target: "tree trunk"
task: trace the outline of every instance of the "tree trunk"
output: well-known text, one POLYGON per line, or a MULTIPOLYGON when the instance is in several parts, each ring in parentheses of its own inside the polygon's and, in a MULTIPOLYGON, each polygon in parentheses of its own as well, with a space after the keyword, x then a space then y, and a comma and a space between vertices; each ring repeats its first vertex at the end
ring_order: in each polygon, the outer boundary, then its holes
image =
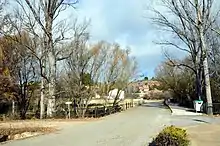
MULTIPOLYGON (((206 45, 204 34, 204 23, 205 23, 201 14, 202 14, 202 11, 199 5, 199 1, 197 0, 195 0, 195 3, 197 15, 197 23, 199 34, 199 36, 201 40, 201 57, 204 57, 203 64, 204 69, 205 83, 206 94, 207 104, 207 113, 208 115, 212 115, 213 114, 212 105, 211 89, 210 84, 209 73, 208 62, 207 55, 208 49, 206 45)), ((204 7, 205 3, 203 0, 203 5, 204 7)))
POLYGON ((25 120, 26 118, 26 112, 22 110, 20 112, 20 116, 21 120, 25 120))
POLYGON ((201 26, 200 34, 202 46, 202 52, 204 52, 204 58, 203 65, 204 69, 205 83, 206 94, 207 104, 207 113, 208 115, 212 115, 213 113, 212 99, 211 92, 210 82, 209 71, 208 63, 207 52, 208 50, 206 46, 204 36, 203 29, 201 26))
POLYGON ((205 82, 206 95, 207 101, 207 113, 208 115, 212 115, 213 113, 213 108, 212 101, 211 90, 210 83, 209 70, 208 65, 207 54, 206 57, 205 57, 203 65, 204 65, 205 82))
POLYGON ((53 115, 55 111, 55 98, 54 91, 55 93, 54 87, 52 83, 49 83, 49 95, 47 109, 47 116, 49 117, 53 117, 53 115))
POLYGON ((40 119, 43 119, 44 117, 44 80, 42 77, 41 82, 41 91, 40 104, 40 119))
POLYGON ((22 120, 26 119, 26 114, 27 110, 26 107, 27 105, 25 104, 27 104, 25 100, 26 99, 22 99, 19 104, 20 117, 22 120))
POLYGON ((202 79, 199 71, 197 71, 196 78, 196 91, 197 99, 201 100, 202 92, 202 80, 201 82, 202 79))
POLYGON ((45 37, 46 35, 46 41, 45 45, 47 50, 49 51, 48 55, 49 65, 49 96, 48 100, 47 115, 49 117, 53 117, 53 113, 55 112, 55 89, 56 71, 56 66, 55 51, 53 46, 52 29, 53 17, 51 17, 47 12, 45 17, 46 27, 46 32, 45 37))

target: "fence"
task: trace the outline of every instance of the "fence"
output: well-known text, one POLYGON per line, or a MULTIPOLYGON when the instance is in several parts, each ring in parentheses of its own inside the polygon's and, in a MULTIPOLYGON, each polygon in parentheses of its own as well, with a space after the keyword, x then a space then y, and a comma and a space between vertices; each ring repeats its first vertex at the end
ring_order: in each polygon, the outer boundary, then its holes
MULTIPOLYGON (((124 111, 130 108, 140 105, 141 104, 140 100, 139 102, 135 101, 137 102, 132 101, 134 102, 129 102, 121 103, 116 106, 98 106, 88 107, 87 109, 83 108, 78 109, 79 111, 86 110, 86 112, 84 116, 85 117, 92 118, 90 117, 97 118, 103 117, 105 116, 119 112, 124 111)), ((75 111, 71 109, 70 113, 67 111, 59 111, 57 112, 55 117, 58 118, 78 118, 75 111)))
MULTIPOLYGON (((112 107, 114 100, 108 100, 98 99, 96 100, 91 100, 90 105, 86 110, 85 117, 92 117, 96 118, 101 117, 108 115, 125 110, 126 110, 135 106, 140 105, 143 101, 140 99, 124 99, 124 100, 119 102, 117 107, 112 107), (100 106, 97 106, 98 105, 100 106)), ((8 110, 5 113, 3 110, 1 115, 0 113, 0 121, 6 119, 19 119, 19 112, 16 107, 14 113, 16 114, 12 114, 12 108, 11 110, 12 104, 10 103, 9 102, 6 109, 8 110)), ((69 110, 63 110, 59 109, 55 114, 55 118, 67 118, 69 114, 68 111, 69 110)), ((29 110, 28 111, 26 115, 26 118, 29 119, 35 118, 39 118, 39 111, 29 110)), ((75 111, 72 108, 70 112, 70 117, 73 118, 77 118, 75 111)), ((46 113, 45 111, 45 116, 43 117, 46 117, 46 113)), ((82 108, 81 110, 83 110, 82 108)))
MULTIPOLYGON (((97 118, 102 117, 119 112, 124 111, 126 110, 142 104, 144 102, 141 102, 137 100, 137 102, 130 102, 122 103, 117 106, 113 107, 114 106, 107 106, 91 107, 87 108, 87 110, 85 114, 85 117, 89 117, 92 118, 90 117, 97 118)), ((213 103, 213 113, 216 114, 220 114, 220 103, 213 103)), ((71 111, 71 118, 77 118, 76 113, 75 115, 74 111, 71 111)), ((62 118, 67 118, 68 113, 66 112, 67 113, 63 114, 62 118)), ((203 111, 206 111, 206 107, 204 103, 203 111)))

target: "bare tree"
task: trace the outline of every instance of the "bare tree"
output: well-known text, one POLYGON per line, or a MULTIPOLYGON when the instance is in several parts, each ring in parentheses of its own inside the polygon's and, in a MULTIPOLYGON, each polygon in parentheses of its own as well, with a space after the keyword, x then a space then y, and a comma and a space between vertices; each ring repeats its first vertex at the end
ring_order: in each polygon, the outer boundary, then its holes
POLYGON ((52 115, 55 110, 55 92, 56 72, 56 54, 54 46, 53 35, 53 25, 54 21, 59 14, 59 13, 65 9, 66 9, 66 6, 76 4, 76 2, 71 3, 67 3, 63 0, 54 0, 56 1, 48 0, 42 1, 39 3, 39 7, 37 8, 34 7, 34 4, 31 4, 29 0, 25 0, 26 4, 28 5, 34 16, 36 21, 38 22, 42 29, 44 33, 45 41, 44 46, 47 51, 48 49, 49 77, 49 94, 50 96, 48 100, 47 115, 51 117, 52 117, 52 115), (42 23, 41 17, 39 14, 39 9, 43 11, 44 15, 44 20, 45 24, 42 23))
POLYGON ((17 67, 19 86, 19 95, 17 99, 21 118, 24 119, 26 118, 26 113, 29 107, 31 99, 33 96, 35 90, 37 89, 38 85, 37 80, 38 82, 37 74, 36 70, 37 62, 35 58, 29 50, 28 50, 24 47, 20 45, 17 45, 16 50, 17 50, 16 53, 17 54, 19 58, 18 59, 17 67))
POLYGON ((2 36, 2 30, 6 28, 4 27, 8 25, 5 25, 8 23, 5 21, 9 16, 9 14, 5 13, 6 8, 8 4, 6 0, 1 0, 0 3, 0 33, 2 36))
POLYGON ((14 50, 14 48, 11 41, 7 38, 5 37, 1 37, 0 40, 0 73, 1 87, 0 85, 1 90, 0 94, 1 96, 1 100, 4 101, 8 101, 13 100, 15 99, 15 95, 17 95, 16 84, 15 80, 14 82, 14 77, 16 73, 16 67, 17 57, 13 56, 15 48, 14 50))
MULTIPOLYGON (((155 72, 156 78, 161 84, 160 86, 162 90, 166 91, 170 91, 173 98, 176 101, 181 105, 187 106, 189 107, 193 107, 192 104, 192 100, 195 100, 195 86, 194 81, 195 79, 194 72, 190 69, 186 67, 182 66, 181 67, 175 66, 176 67, 171 66, 169 61, 164 61, 166 62, 162 62, 156 69, 155 72)), ((187 58, 181 61, 181 62, 185 64, 191 65, 192 64, 191 61, 187 58)))
POLYGON ((7 101, 14 100, 15 98, 16 93, 16 89, 14 80, 12 80, 14 72, 15 67, 14 62, 16 62, 14 56, 11 56, 13 49, 10 44, 10 43, 7 39, 7 38, 2 35, 3 30, 6 29, 7 24, 6 20, 9 16, 9 15, 5 13, 6 8, 7 4, 7 1, 3 0, 1 0, 0 3, 0 36, 1 34, 0 43, 0 80, 1 84, 0 89, 1 87, 0 96, 1 96, 0 100, 3 101, 7 101))
POLYGON ((114 99, 113 106, 116 106, 118 101, 119 97, 121 91, 127 88, 128 85, 131 81, 135 75, 137 67, 137 64, 134 58, 130 56, 130 50, 128 49, 122 49, 119 44, 114 44, 104 43, 103 46, 108 48, 107 56, 106 57, 106 61, 104 65, 103 76, 104 77, 103 79, 105 83, 105 94, 108 94, 110 90, 111 90, 114 88, 118 89, 118 91, 115 98, 114 99))
POLYGON ((79 37, 70 44, 70 49, 74 51, 74 53, 69 56, 66 60, 66 74, 67 74, 63 79, 63 83, 66 85, 64 89, 65 93, 70 97, 74 104, 74 112, 75 110, 77 116, 80 117, 84 117, 88 106, 89 101, 95 96, 95 93, 99 90, 98 85, 99 80, 100 82, 101 70, 101 69, 105 60, 106 52, 102 50, 101 45, 99 43, 96 45, 89 47, 87 43, 88 39, 89 39, 88 34, 88 33, 83 30, 84 33, 80 33, 79 37))
MULTIPOLYGON (((3 47, 0 48, 3 50, 4 57, 2 61, 3 61, 3 74, 4 74, 10 77, 9 78, 8 82, 12 84, 5 84, 9 87, 8 91, 10 91, 13 96, 12 100, 16 100, 18 104, 18 107, 20 111, 20 117, 25 120, 26 113, 29 107, 30 100, 32 97, 33 93, 35 90, 34 85, 36 85, 37 81, 38 74, 36 68, 37 63, 36 59, 32 54, 24 45, 20 45, 20 43, 25 44, 29 44, 27 45, 31 46, 32 41, 28 35, 27 33, 22 33, 21 36, 11 36, 3 37, 1 41, 3 47), (19 43, 17 43, 16 39, 20 39, 19 43), (10 54, 7 54, 9 50, 10 54), (12 38, 17 38, 15 39, 12 38)), ((7 93, 7 90, 3 92, 7 93)))
MULTIPOLYGON (((68 39, 65 34, 70 29, 66 22, 67 21, 62 19, 58 19, 62 12, 63 12, 69 7, 74 7, 75 5, 78 1, 53 0, 34 1, 24 0, 15 0, 18 5, 20 9, 19 11, 21 15, 19 16, 24 16, 27 23, 23 23, 24 27, 23 28, 29 29, 29 30, 34 36, 39 38, 43 38, 43 54, 45 53, 46 54, 46 58, 44 58, 48 63, 47 67, 49 68, 44 71, 41 71, 43 76, 43 74, 47 74, 47 78, 49 89, 49 94, 47 108, 47 114, 50 118, 51 117, 55 111, 55 94, 56 72, 56 63, 57 61, 56 56, 58 55, 58 51, 56 49, 56 44, 60 42, 61 41, 68 39), (48 71, 48 74, 43 72, 48 71)), ((43 61, 41 60, 40 62, 42 66, 45 66, 46 64, 43 65, 43 61)), ((43 82, 42 84, 42 91, 43 89, 43 82)), ((43 96, 43 91, 42 93, 42 98, 43 96)), ((42 80, 45 79, 44 77, 42 80)))
POLYGON ((21 47, 22 46, 24 51, 25 49, 27 53, 28 52, 32 54, 28 54, 26 55, 31 55, 38 65, 35 65, 35 71, 37 75, 37 76, 41 76, 41 82, 43 83, 41 87, 41 109, 40 117, 43 118, 44 103, 44 99, 43 101, 42 97, 44 97, 45 79, 48 83, 48 79, 45 68, 46 63, 45 63, 47 55, 47 51, 44 50, 42 44, 42 39, 40 36, 36 35, 35 28, 34 30, 35 25, 31 23, 33 21, 30 19, 28 19, 18 11, 16 11, 14 18, 12 15, 6 19, 7 23, 8 23, 7 27, 8 27, 10 31, 4 30, 2 30, 2 34, 15 43, 21 47), (22 38, 26 35, 28 35, 28 40, 27 38, 26 42, 20 38, 22 38))
POLYGON ((190 68, 194 72, 196 77, 197 97, 201 100, 202 91, 202 87, 203 73, 205 73, 206 97, 208 104, 208 114, 212 114, 211 107, 212 109, 211 95, 209 83, 209 75, 207 59, 206 55, 208 50, 207 46, 206 35, 208 31, 209 31, 214 20, 213 19, 214 15, 212 10, 212 6, 213 0, 197 0, 193 1, 187 0, 162 0, 162 2, 172 15, 170 19, 159 11, 155 10, 154 11, 157 15, 157 17, 153 19, 156 23, 162 26, 173 34, 178 37, 179 41, 182 42, 182 45, 179 45, 176 40, 174 41, 167 41, 160 44, 172 46, 177 48, 188 53, 189 53, 191 59, 193 63, 193 67, 183 64, 173 63, 174 66, 178 66, 182 65, 190 68))

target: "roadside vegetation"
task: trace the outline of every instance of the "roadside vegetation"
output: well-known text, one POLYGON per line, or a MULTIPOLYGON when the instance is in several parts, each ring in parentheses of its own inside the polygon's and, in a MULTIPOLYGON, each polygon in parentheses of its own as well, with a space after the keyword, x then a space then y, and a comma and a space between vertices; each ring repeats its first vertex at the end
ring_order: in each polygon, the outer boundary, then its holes
POLYGON ((220 111, 219 104, 219 70, 219 37, 219 11, 218 6, 215 6, 218 2, 214 0, 197 0, 193 1, 185 0, 164 0, 160 2, 164 11, 153 9, 155 16, 151 21, 161 28, 161 31, 168 33, 170 37, 166 37, 162 40, 157 40, 157 44, 164 46, 164 52, 166 60, 159 65, 155 72, 157 80, 161 82, 163 90, 168 90, 173 94, 172 97, 175 102, 185 106, 192 107, 193 100, 204 100, 204 111, 210 115, 220 111), (185 57, 176 57, 165 49, 170 48, 179 50, 179 52, 184 54, 185 57))
POLYGON ((149 145, 150 146, 188 146, 190 145, 190 141, 187 133, 186 130, 173 126, 169 126, 169 127, 164 128, 153 140, 149 145))
MULTIPOLYGON (((91 111, 88 111, 90 101, 96 98, 105 99, 111 89, 119 89, 111 105, 115 112, 120 102, 119 98, 120 92, 125 90, 130 81, 135 78, 137 65, 136 59, 132 56, 129 47, 124 48, 116 43, 111 43, 101 40, 96 42, 90 43, 90 34, 89 30, 90 20, 80 21, 74 17, 63 17, 63 13, 70 10, 73 15, 79 1, 49 0, 38 1, 20 0, 14 0, 10 1, 0 1, 0 11, 5 13, 0 13, 0 115, 1 119, 36 119, 53 118, 64 113, 65 117, 71 110, 71 114, 78 118, 83 118, 91 111), (71 102, 69 108, 66 102, 71 102), (9 8, 14 10, 9 12, 9 8)), ((107 104, 102 104, 102 108, 108 108, 107 104)))

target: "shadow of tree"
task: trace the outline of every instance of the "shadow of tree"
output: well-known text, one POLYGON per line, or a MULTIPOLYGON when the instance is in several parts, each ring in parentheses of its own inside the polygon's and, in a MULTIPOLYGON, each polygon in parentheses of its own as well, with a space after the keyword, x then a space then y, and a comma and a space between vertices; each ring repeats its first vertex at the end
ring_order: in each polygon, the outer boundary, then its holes
POLYGON ((197 119, 193 119, 193 121, 204 123, 210 123, 208 122, 203 120, 197 119))
POLYGON ((167 106, 162 105, 164 104, 152 103, 148 103, 150 104, 144 104, 140 106, 145 107, 159 108, 167 109, 167 106))

